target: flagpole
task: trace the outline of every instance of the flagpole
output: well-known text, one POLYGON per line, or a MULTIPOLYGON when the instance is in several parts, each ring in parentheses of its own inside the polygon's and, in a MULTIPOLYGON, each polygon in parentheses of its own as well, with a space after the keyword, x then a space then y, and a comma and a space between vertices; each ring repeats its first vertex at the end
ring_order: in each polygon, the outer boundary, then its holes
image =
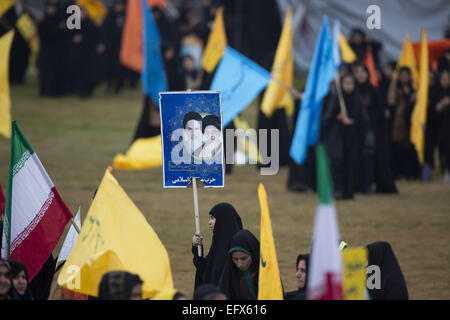
POLYGON ((340 78, 338 73, 336 73, 335 79, 337 92, 338 96, 339 104, 340 104, 341 112, 346 115, 347 115, 347 111, 345 106, 345 102, 343 98, 342 90, 340 82, 340 78))
POLYGON ((301 99, 303 98, 303 94, 298 91, 294 88, 286 84, 280 80, 273 77, 272 78, 273 82, 274 81, 290 92, 292 96, 293 96, 296 98, 301 99))
MULTIPOLYGON (((196 179, 194 176, 192 179, 193 190, 194 206, 195 219, 196 229, 196 234, 200 235, 200 227, 199 218, 198 201, 197 186, 196 179)), ((202 256, 201 244, 197 246, 199 256, 202 256)))
POLYGON ((70 218, 70 221, 73 227, 74 227, 78 234, 80 233, 80 229, 79 228, 73 219, 74 218, 70 218))

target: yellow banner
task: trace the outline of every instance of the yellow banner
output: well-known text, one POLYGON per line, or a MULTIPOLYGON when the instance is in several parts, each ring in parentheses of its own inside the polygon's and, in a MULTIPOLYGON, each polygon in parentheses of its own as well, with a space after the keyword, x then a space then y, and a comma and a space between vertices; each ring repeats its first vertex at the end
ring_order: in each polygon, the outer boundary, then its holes
POLYGON ((428 81, 429 77, 429 70, 428 47, 425 27, 422 29, 420 55, 419 75, 417 97, 413 112, 412 111, 411 121, 410 138, 416 149, 420 165, 424 163, 424 156, 425 134, 427 114, 428 91, 429 87, 428 81))
POLYGON ((343 265, 343 286, 344 296, 345 300, 365 300, 366 286, 366 271, 367 267, 368 255, 367 248, 363 247, 364 248, 350 248, 342 251, 343 265))
POLYGON ((394 73, 394 77, 397 78, 400 67, 407 67, 410 69, 412 76, 414 80, 414 88, 417 89, 418 74, 415 57, 413 48, 409 32, 408 31, 405 41, 403 45, 401 54, 396 66, 394 73))
POLYGON ((9 82, 9 61, 11 45, 13 40, 14 34, 14 30, 11 30, 0 38, 0 133, 4 136, 9 139, 11 136, 11 104, 9 82))
POLYGON ((260 246, 260 258, 259 275, 258 296, 258 300, 283 300, 283 293, 275 246, 273 236, 269 210, 266 191, 263 185, 259 183, 258 194, 261 210, 261 223, 260 246))
POLYGON ((77 4, 85 9, 89 17, 96 25, 101 26, 107 14, 107 7, 103 4, 102 0, 78 0, 77 4))
POLYGON ((32 67, 36 67, 36 64, 39 51, 39 38, 37 28, 34 22, 30 16, 26 12, 19 17, 16 23, 17 28, 31 49, 30 64, 32 67))
POLYGON ((132 170, 147 169, 162 166, 162 154, 161 135, 156 136, 148 138, 142 138, 135 140, 128 150, 125 155, 121 154, 116 155, 113 161, 114 168, 119 169, 127 169, 132 170))
MULTIPOLYGON (((294 66, 292 43, 292 9, 289 7, 287 11, 283 28, 278 45, 273 65, 271 71, 272 77, 282 82, 287 85, 292 87, 293 82, 294 66)), ((277 108, 286 108, 286 114, 292 116, 294 112, 294 102, 290 92, 278 83, 272 80, 266 90, 263 99, 261 106, 261 109, 267 117, 271 117, 277 108)))
POLYGON ((204 51, 202 58, 202 68, 209 73, 213 71, 219 62, 225 51, 225 47, 227 44, 227 40, 225 30, 223 15, 223 6, 217 9, 215 20, 211 31, 208 38, 207 44, 204 51))
POLYGON ((128 196, 108 169, 105 174, 83 224, 80 233, 72 251, 58 277, 58 284, 70 290, 93 296, 98 296, 98 288, 103 275, 107 272, 115 270, 124 270, 139 275, 144 282, 142 288, 144 298, 148 298, 163 290, 173 288, 173 284, 169 258, 166 250, 155 231, 148 223, 146 219, 128 196))
POLYGON ((344 36, 339 31, 339 43, 341 54, 342 59, 345 63, 350 64, 354 62, 357 58, 356 55, 351 47, 348 43, 344 36))
POLYGON ((12 0, 1 0, 0 3, 0 17, 7 11, 10 9, 13 4, 14 4, 12 0))

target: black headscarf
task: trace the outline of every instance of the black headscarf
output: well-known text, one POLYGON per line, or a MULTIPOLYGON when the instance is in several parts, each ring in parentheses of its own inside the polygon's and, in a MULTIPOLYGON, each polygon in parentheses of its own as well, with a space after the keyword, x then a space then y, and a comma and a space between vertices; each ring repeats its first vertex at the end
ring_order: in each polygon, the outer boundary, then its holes
POLYGON ((201 270, 197 270, 195 287, 203 283, 218 285, 227 256, 231 238, 239 231, 243 229, 241 218, 233 206, 227 203, 219 203, 210 210, 209 214, 215 218, 216 220, 213 233, 212 242, 208 255, 205 257, 204 268, 201 270))
POLYGON ((408 294, 406 282, 394 253, 389 243, 380 241, 367 245, 368 251, 368 266, 375 265, 380 268, 381 276, 381 289, 367 289, 372 300, 408 300, 408 294))
POLYGON ((299 288, 298 290, 286 293, 285 298, 285 300, 306 300, 306 294, 309 264, 309 262, 310 254, 299 254, 297 257, 295 266, 297 271, 298 271, 298 265, 301 259, 305 261, 306 270, 305 283, 305 284, 303 288, 299 288))
MULTIPOLYGON (((258 287, 259 264, 260 250, 260 243, 254 235, 250 231, 243 229, 245 230, 238 231, 232 238, 230 242, 230 249, 237 248, 243 249, 251 255, 252 261, 248 270, 252 276, 252 280, 253 292, 250 292, 245 288, 249 278, 237 268, 232 260, 231 252, 229 253, 219 282, 219 287, 230 300, 244 300, 253 298, 257 299, 258 287), (241 287, 241 278, 243 281, 243 287, 241 287)), ((239 252, 243 250, 235 250, 239 252)))
POLYGON ((24 294, 24 295, 19 294, 18 290, 16 289, 17 296, 19 300, 33 300, 33 299, 30 288, 28 275, 27 268, 20 261, 14 260, 9 260, 9 263, 11 267, 11 277, 14 278, 21 272, 24 271, 25 273, 27 284, 26 290, 24 294))
POLYGON ((138 275, 134 274, 124 271, 112 271, 103 275, 102 279, 99 286, 99 300, 130 300, 131 292, 133 287, 137 284, 142 284, 143 282, 138 275))

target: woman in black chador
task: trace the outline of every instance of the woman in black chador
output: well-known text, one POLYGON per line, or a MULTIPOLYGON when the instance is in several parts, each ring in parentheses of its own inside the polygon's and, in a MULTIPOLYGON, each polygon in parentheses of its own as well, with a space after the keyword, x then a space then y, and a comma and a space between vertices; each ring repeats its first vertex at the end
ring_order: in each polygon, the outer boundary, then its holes
POLYGON ((388 138, 387 123, 382 102, 380 100, 380 92, 370 82, 370 73, 367 67, 362 64, 358 64, 354 69, 356 81, 356 89, 362 99, 363 105, 368 114, 370 121, 370 133, 364 145, 361 155, 361 162, 359 180, 359 191, 365 193, 372 193, 372 184, 376 182, 376 192, 381 193, 396 193, 397 189, 395 185, 390 163, 389 153, 390 147, 388 138))
POLYGON ((372 284, 374 288, 368 288, 368 292, 372 300, 408 300, 408 292, 406 282, 396 257, 389 243, 380 241, 367 245, 368 253, 368 267, 371 268, 378 267, 380 272, 381 277, 378 288, 376 279, 370 280, 377 275, 375 274, 368 274, 368 282, 372 284))
POLYGON ((400 67, 398 79, 394 77, 390 84, 388 92, 388 104, 390 108, 391 119, 391 123, 392 159, 392 167, 395 178, 417 179, 420 175, 420 168, 415 149, 410 140, 411 117, 414 107, 416 99, 416 93, 413 87, 413 79, 409 67, 400 67))
POLYGON ((58 0, 48 0, 45 7, 44 16, 43 20, 37 25, 40 43, 40 48, 38 60, 40 91, 40 96, 62 96, 65 92, 65 83, 64 76, 67 80, 68 75, 64 73, 67 53, 66 38, 66 27, 64 17, 64 13, 60 5, 58 0))
POLYGON ((216 205, 211 209, 209 225, 213 232, 212 243, 207 257, 198 256, 198 250, 197 246, 200 245, 203 254, 202 237, 196 234, 194 236, 192 250, 194 256, 193 261, 196 268, 195 288, 202 284, 211 284, 218 285, 219 281, 228 253, 230 241, 234 234, 243 228, 241 219, 233 206, 227 203, 221 203, 216 205))
POLYGON ((435 114, 437 127, 437 139, 441 161, 441 167, 444 174, 444 183, 450 183, 450 71, 445 70, 440 73, 439 80, 439 84, 433 95, 431 105, 431 112, 435 114))
POLYGON ((333 177, 333 183, 335 190, 334 194, 336 199, 352 199, 355 191, 355 185, 359 168, 359 156, 361 148, 365 142, 369 126, 369 118, 359 95, 355 89, 355 81, 352 75, 348 74, 343 76, 341 80, 343 97, 346 113, 342 112, 337 95, 333 95, 328 99, 328 103, 324 105, 322 117, 322 140, 326 146, 330 161, 331 172, 333 177))
POLYGON ((260 247, 260 243, 250 231, 246 230, 241 230, 234 235, 230 242, 227 259, 226 257, 223 270, 219 283, 219 287, 226 296, 231 300, 257 300, 258 290, 259 269, 260 247))

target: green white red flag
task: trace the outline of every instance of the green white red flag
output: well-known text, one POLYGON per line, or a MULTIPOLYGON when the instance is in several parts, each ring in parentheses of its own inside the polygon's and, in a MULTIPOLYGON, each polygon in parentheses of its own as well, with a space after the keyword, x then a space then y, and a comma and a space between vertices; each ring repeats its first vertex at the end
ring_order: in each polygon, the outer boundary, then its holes
POLYGON ((316 214, 314 225, 310 264, 308 268, 307 300, 343 300, 342 281, 342 274, 343 266, 341 253, 338 248, 339 239, 340 239, 335 207, 333 199, 332 184, 329 166, 326 152, 322 144, 319 143, 316 147, 316 160, 319 203, 316 214))
POLYGON ((17 260, 23 263, 28 270, 29 282, 33 279, 54 249, 68 221, 72 218, 72 214, 59 195, 42 164, 18 124, 14 120, 12 127, 11 147, 8 182, 2 239, 1 258, 17 260))

